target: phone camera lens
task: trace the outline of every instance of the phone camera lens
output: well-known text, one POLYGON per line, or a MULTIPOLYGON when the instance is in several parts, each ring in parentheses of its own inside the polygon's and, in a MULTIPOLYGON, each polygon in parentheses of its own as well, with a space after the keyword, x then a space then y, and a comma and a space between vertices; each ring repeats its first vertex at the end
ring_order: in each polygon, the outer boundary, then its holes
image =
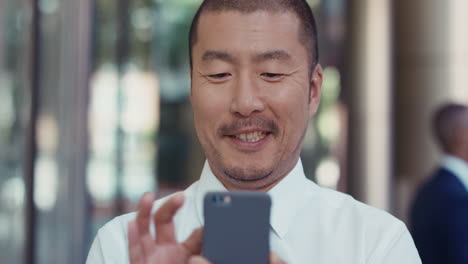
POLYGON ((221 196, 219 195, 214 195, 213 198, 213 202, 216 204, 221 204, 223 200, 221 196))

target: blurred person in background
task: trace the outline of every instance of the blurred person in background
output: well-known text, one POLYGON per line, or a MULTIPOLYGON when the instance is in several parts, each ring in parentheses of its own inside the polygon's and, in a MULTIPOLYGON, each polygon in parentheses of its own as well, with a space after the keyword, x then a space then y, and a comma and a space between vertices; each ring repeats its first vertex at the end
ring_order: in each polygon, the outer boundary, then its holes
MULTIPOLYGON (((88 256, 87 263, 188 263, 208 263, 199 256, 202 242, 203 208, 203 195, 209 191, 244 190, 268 192, 272 200, 270 232, 270 249, 289 263, 334 263, 419 264, 420 260, 410 234, 403 223, 387 213, 358 202, 348 195, 318 186, 306 177, 299 157, 309 120, 316 112, 319 106, 323 73, 318 61, 317 30, 312 11, 305 0, 236 0, 205 0, 195 15, 190 32, 191 86, 190 98, 193 109, 196 132, 207 159, 199 180, 183 192, 155 201, 153 194, 145 194, 139 204, 138 212, 117 217, 99 230, 88 256)), ((271 263, 280 263, 277 257, 271 263)))
POLYGON ((468 264, 468 106, 456 104, 445 104, 435 112, 433 119, 433 128, 435 136, 444 154, 439 167, 432 176, 420 189, 417 194, 410 215, 411 219, 411 231, 421 258, 424 264, 468 264))

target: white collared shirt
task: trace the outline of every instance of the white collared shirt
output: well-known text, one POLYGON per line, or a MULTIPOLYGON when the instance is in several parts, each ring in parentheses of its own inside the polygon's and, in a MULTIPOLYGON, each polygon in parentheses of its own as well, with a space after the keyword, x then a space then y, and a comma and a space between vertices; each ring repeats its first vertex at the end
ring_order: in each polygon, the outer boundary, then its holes
MULTIPOLYGON (((417 264, 421 262, 413 241, 406 227, 403 223, 386 212, 376 209, 354 200, 351 196, 328 189, 320 187, 305 177, 300 159, 294 169, 282 180, 268 192, 272 198, 271 219, 270 248, 289 264, 303 263, 318 264, 352 264, 356 263, 377 264, 417 264)), ((203 226, 203 198, 205 193, 209 191, 222 191, 226 189, 213 174, 206 161, 200 179, 184 191, 186 198, 184 204, 175 217, 176 233, 178 241, 184 241, 196 227, 203 226)), ((117 217, 100 229, 88 255, 87 264, 104 263, 122 264, 129 263, 128 256, 126 231, 128 222, 135 218, 135 212, 117 217)), ((157 210, 167 197, 155 202, 152 210, 157 210)))
POLYGON ((462 182, 468 192, 468 163, 461 159, 455 156, 451 155, 444 155, 441 162, 441 166, 451 172, 462 182))

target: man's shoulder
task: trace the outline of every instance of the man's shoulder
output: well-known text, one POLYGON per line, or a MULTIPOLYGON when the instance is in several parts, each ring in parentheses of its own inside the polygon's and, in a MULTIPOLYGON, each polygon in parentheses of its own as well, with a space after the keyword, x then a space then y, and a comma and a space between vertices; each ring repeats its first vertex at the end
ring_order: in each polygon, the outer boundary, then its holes
POLYGON ((400 222, 401 221, 389 213, 383 210, 369 205, 354 199, 351 195, 330 189, 321 187, 320 190, 320 201, 322 205, 322 209, 329 211, 333 214, 343 214, 355 217, 360 220, 366 222, 370 221, 371 222, 377 220, 377 223, 400 222))
POLYGON ((328 230, 325 236, 340 238, 339 240, 352 241, 359 244, 370 262, 379 263, 383 255, 398 253, 400 245, 406 245, 413 250, 414 245, 406 225, 399 219, 384 210, 363 203, 355 199, 350 195, 326 188, 320 188, 318 198, 320 223, 327 226, 321 230, 328 230))
POLYGON ((119 263, 124 264, 128 263, 127 244, 127 229, 128 223, 136 217, 136 213, 128 213, 114 218, 106 223, 106 224, 99 229, 90 249, 88 255, 86 263, 88 264, 95 263, 119 263))
POLYGON ((350 195, 337 191, 326 188, 319 188, 319 195, 317 203, 319 216, 322 223, 332 223, 333 228, 331 232, 336 232, 336 230, 350 230, 345 232, 363 237, 364 240, 377 242, 383 239, 389 242, 399 236, 403 233, 408 232, 405 224, 400 220, 386 211, 366 204, 355 199, 350 195))
POLYGON ((416 196, 420 199, 424 199, 426 197, 430 200, 435 199, 442 200, 460 199, 464 199, 468 198, 468 193, 465 188, 463 184, 457 177, 454 173, 447 169, 442 167, 435 170, 433 174, 425 181, 421 185, 416 196))

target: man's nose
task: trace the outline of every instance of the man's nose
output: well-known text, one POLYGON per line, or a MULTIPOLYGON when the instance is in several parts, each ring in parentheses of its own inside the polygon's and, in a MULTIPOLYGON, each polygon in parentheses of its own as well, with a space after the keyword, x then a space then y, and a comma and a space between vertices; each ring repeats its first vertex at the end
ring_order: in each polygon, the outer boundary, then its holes
POLYGON ((262 112, 265 107, 259 88, 257 84, 254 76, 240 76, 235 85, 233 93, 233 96, 230 108, 231 113, 240 115, 244 117, 247 117, 256 112, 262 112))

